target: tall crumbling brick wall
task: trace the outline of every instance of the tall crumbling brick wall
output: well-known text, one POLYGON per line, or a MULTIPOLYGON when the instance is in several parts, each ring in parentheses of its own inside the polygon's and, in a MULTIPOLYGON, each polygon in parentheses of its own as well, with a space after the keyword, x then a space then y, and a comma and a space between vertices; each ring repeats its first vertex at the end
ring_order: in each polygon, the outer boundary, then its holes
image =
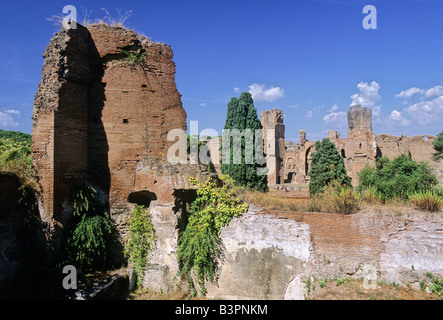
POLYGON ((283 165, 283 158, 285 154, 285 148, 284 144, 285 134, 285 126, 283 123, 283 111, 275 108, 261 112, 260 119, 263 129, 264 151, 267 156, 267 167, 269 171, 268 178, 268 184, 273 185, 283 183, 284 174, 283 165))
POLYGON ((87 181, 99 188, 104 196, 104 200, 113 215, 128 210, 128 195, 135 190, 136 168, 139 161, 147 157, 166 159, 168 148, 175 142, 167 140, 167 133, 173 129, 186 130, 186 115, 175 82, 175 65, 172 59, 173 53, 170 46, 152 41, 124 28, 102 24, 92 25, 87 28, 77 24, 77 29, 63 29, 52 38, 43 55, 42 79, 35 97, 32 137, 35 173, 38 183, 39 205, 42 218, 49 226, 50 235, 56 239, 70 215, 70 198, 76 186, 87 181), (127 58, 133 58, 131 63, 127 58))

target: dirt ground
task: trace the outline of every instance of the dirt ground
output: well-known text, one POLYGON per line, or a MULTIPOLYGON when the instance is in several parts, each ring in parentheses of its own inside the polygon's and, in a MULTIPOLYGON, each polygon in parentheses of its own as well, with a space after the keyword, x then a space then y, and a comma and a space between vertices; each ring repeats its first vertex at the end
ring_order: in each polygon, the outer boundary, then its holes
MULTIPOLYGON (((309 285, 306 300, 443 300, 443 295, 414 289, 409 287, 403 287, 395 284, 377 283, 377 289, 364 289, 362 280, 350 279, 333 280, 316 280, 309 285)), ((129 300, 186 300, 190 299, 189 294, 182 292, 166 293, 168 294, 150 292, 145 290, 137 290, 130 295, 129 300)), ((196 297, 191 300, 200 300, 206 298, 196 297)))
POLYGON ((429 293, 425 291, 414 289, 410 287, 405 287, 395 284, 378 283, 376 289, 365 289, 362 280, 349 279, 341 279, 339 280, 331 280, 315 281, 315 283, 311 284, 311 292, 307 296, 307 300, 443 300, 443 295, 439 295, 435 293, 429 293))

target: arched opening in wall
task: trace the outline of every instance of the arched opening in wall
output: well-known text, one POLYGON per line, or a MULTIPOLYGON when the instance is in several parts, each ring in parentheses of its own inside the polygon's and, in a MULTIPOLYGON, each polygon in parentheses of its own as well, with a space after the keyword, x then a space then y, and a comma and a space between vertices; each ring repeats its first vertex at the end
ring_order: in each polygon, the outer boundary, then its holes
POLYGON ((429 140, 429 137, 428 136, 424 136, 423 139, 425 142, 429 140))
POLYGON ((128 198, 128 202, 143 206, 147 209, 150 205, 151 201, 157 200, 157 197, 155 193, 145 190, 141 191, 135 192, 129 194, 128 198))
POLYGON ((362 148, 362 144, 360 142, 359 147, 360 150, 362 148))
POLYGON ((343 150, 342 148, 341 153, 342 158, 346 159, 346 156, 344 148, 343 150))
POLYGON ((292 183, 292 182, 295 178, 296 172, 289 172, 288 175, 287 180, 284 181, 284 183, 292 183))
POLYGON ((295 167, 294 160, 292 158, 288 158, 286 161, 286 164, 285 169, 295 169, 295 167))

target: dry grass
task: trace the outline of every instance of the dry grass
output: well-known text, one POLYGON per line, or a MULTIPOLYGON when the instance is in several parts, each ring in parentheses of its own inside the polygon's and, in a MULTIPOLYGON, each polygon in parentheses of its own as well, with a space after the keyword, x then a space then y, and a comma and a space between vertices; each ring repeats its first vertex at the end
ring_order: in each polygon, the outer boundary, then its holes
POLYGON ((128 300, 209 300, 206 298, 198 296, 191 298, 189 292, 178 290, 170 293, 154 292, 144 289, 138 289, 132 292, 128 298, 128 300))
POLYGON ((362 190, 360 193, 362 201, 366 203, 366 204, 377 205, 381 204, 383 203, 381 195, 375 188, 369 188, 362 190))
POLYGON ((276 211, 285 211, 306 212, 308 209, 309 201, 309 197, 298 196, 289 194, 288 195, 280 193, 274 192, 265 192, 251 191, 245 190, 241 195, 244 200, 250 203, 252 203, 261 207, 265 210, 276 211))
POLYGON ((247 202, 252 203, 261 207, 265 210, 274 211, 307 212, 343 213, 348 214, 358 211, 360 204, 360 197, 351 189, 346 189, 338 192, 332 187, 324 189, 326 190, 322 193, 310 198, 308 191, 293 191, 289 192, 279 191, 272 191, 267 193, 252 191, 243 191, 242 196, 247 202))
POLYGON ((431 212, 436 212, 440 211, 443 207, 443 198, 436 193, 437 192, 435 192, 429 191, 425 192, 416 193, 410 196, 410 199, 413 204, 421 210, 431 212))
MULTIPOLYGON (((120 9, 116 9, 116 15, 113 16, 106 8, 100 8, 104 13, 104 17, 100 18, 91 19, 92 12, 86 8, 80 7, 82 14, 83 18, 79 19, 78 17, 79 15, 77 11, 77 22, 86 27, 97 24, 104 24, 112 26, 121 27, 130 30, 130 28, 125 24, 132 14, 132 10, 128 10, 123 13, 120 9)), ((54 15, 49 18, 45 20, 52 22, 60 31, 63 27, 63 21, 66 15, 54 15)))
POLYGON ((376 289, 365 289, 363 286, 363 281, 356 279, 330 279, 328 280, 316 280, 311 284, 311 289, 310 294, 306 296, 308 300, 442 300, 443 297, 435 293, 430 293, 418 289, 414 289, 410 287, 404 287, 397 284, 391 284, 378 281, 376 289), (322 287, 320 284, 322 281, 322 287))
MULTIPOLYGON (((364 289, 362 279, 324 279, 326 280, 315 279, 310 285, 309 294, 305 295, 307 300, 442 300, 443 296, 436 294, 409 287, 405 287, 395 284, 390 284, 378 281, 376 289, 364 289)), ((189 293, 182 291, 178 291, 170 293, 152 292, 148 290, 139 289, 131 293, 127 300, 210 300, 202 297, 195 297, 190 299, 189 293)))
MULTIPOLYGON (((309 212, 337 213, 348 214, 357 212, 362 208, 366 208, 370 207, 372 211, 380 214, 388 211, 400 215, 406 212, 412 211, 416 212, 418 205, 413 203, 413 201, 396 198, 384 201, 374 192, 366 190, 360 193, 350 190, 344 190, 338 194, 333 188, 325 188, 325 192, 309 198, 309 191, 288 191, 290 192, 272 190, 266 193, 254 191, 243 190, 239 195, 246 201, 261 207, 265 211, 309 212)), ((438 214, 442 211, 442 206, 435 210, 435 203, 432 210, 438 214)), ((429 213, 430 210, 426 211, 426 208, 418 208, 425 213, 429 213)))

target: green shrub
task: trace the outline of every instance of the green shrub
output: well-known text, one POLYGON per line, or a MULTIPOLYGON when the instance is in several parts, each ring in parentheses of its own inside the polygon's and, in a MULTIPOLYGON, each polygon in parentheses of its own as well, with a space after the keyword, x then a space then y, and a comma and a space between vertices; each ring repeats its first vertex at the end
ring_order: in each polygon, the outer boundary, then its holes
POLYGON ((413 204, 419 208, 419 209, 431 212, 438 212, 442 207, 443 209, 443 197, 439 196, 440 195, 436 192, 427 190, 429 191, 424 191, 416 192, 410 195, 409 198, 413 204))
POLYGON ((214 281, 215 276, 218 266, 218 261, 222 252, 222 239, 219 237, 222 227, 228 225, 232 218, 241 216, 248 208, 248 204, 241 201, 236 195, 236 190, 234 184, 234 180, 225 175, 219 176, 220 182, 213 179, 209 179, 203 183, 199 182, 190 176, 190 181, 198 187, 196 200, 191 205, 189 212, 190 214, 187 226, 184 231, 180 234, 177 255, 180 265, 179 276, 187 274, 193 297, 197 293, 192 275, 192 270, 200 288, 200 292, 203 296, 206 295, 205 280, 214 281))
POLYGON ((333 201, 336 213, 351 214, 357 212, 360 208, 360 201, 361 203, 360 196, 352 188, 346 187, 348 188, 343 188, 340 192, 335 194, 333 201))
POLYGON ((437 293, 439 296, 443 294, 443 278, 438 279, 440 278, 435 277, 432 273, 428 272, 426 274, 430 279, 432 284, 430 287, 430 291, 433 293, 437 293))
POLYGON ((148 261, 148 257, 154 246, 157 240, 156 232, 152 224, 149 212, 144 206, 137 205, 133 211, 129 223, 129 239, 125 249, 125 255, 128 259, 129 262, 134 264, 134 269, 137 276, 137 285, 140 285, 143 278, 144 271, 148 261))
POLYGON ((433 142, 433 147, 436 152, 432 154, 432 158, 434 161, 438 161, 442 159, 443 159, 443 131, 437 135, 437 139, 433 142))
POLYGON ((0 129, 0 171, 9 172, 14 172, 21 178, 24 183, 29 183, 30 177, 31 176, 32 162, 31 144, 32 142, 31 135, 15 131, 5 131, 0 129))
POLYGON ((429 164, 425 162, 417 162, 413 160, 408 156, 404 155, 400 155, 391 161, 387 157, 383 157, 378 160, 375 167, 366 166, 359 174, 359 184, 358 189, 360 192, 368 188, 374 188, 380 195, 382 201, 399 198, 407 201, 409 194, 416 192, 430 190, 439 183, 429 164))
POLYGON ((108 213, 104 211, 104 206, 97 200, 97 191, 91 186, 86 184, 78 189, 73 198, 73 230, 69 233, 67 244, 68 258, 80 271, 85 272, 98 270, 104 267, 111 229, 111 222, 108 213))

